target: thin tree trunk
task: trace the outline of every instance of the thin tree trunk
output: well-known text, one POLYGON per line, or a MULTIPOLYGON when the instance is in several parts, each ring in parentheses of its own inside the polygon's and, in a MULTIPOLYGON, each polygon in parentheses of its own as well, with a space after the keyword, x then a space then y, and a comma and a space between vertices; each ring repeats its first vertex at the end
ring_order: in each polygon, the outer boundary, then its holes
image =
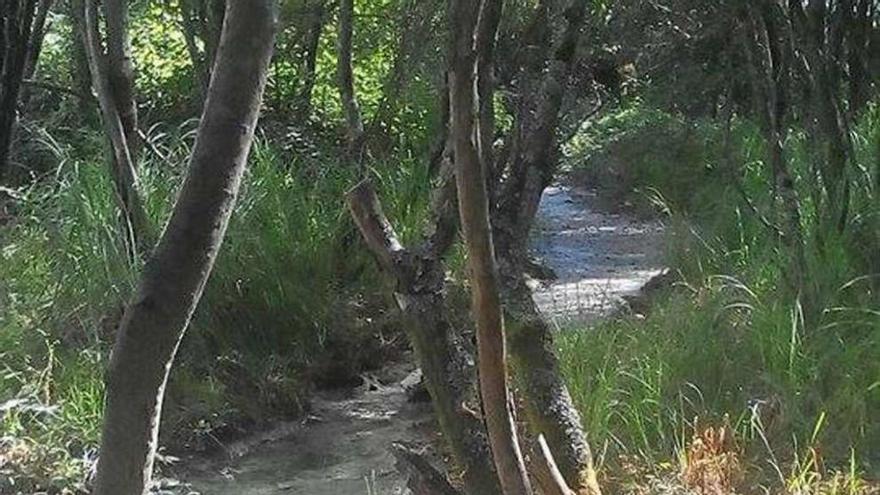
POLYGON ((806 289, 804 277, 806 268, 801 222, 800 201, 784 153, 784 121, 787 111, 785 96, 788 83, 788 65, 785 61, 787 57, 782 52, 787 48, 777 40, 783 30, 771 18, 780 12, 773 12, 773 7, 763 5, 759 7, 749 3, 746 8, 757 57, 752 55, 752 50, 749 46, 745 47, 755 99, 762 116, 764 132, 768 148, 767 162, 774 180, 774 193, 781 205, 782 240, 789 249, 793 262, 789 271, 790 283, 795 291, 802 292, 806 289))
POLYGON ((313 4, 309 13, 309 21, 304 41, 304 72, 302 85, 297 93, 295 104, 299 114, 304 116, 312 114, 312 95, 316 80, 317 54, 327 14, 325 0, 318 0, 313 4))
POLYGON ((337 54, 337 77, 343 111, 346 123, 347 141, 349 159, 359 164, 365 151, 365 132, 359 105, 355 93, 352 60, 353 19, 354 13, 354 0, 340 0, 338 25, 337 54))
POLYGON ((137 176, 126 137, 123 122, 113 96, 109 80, 107 57, 101 50, 98 28, 97 0, 85 0, 85 43, 92 83, 95 88, 105 130, 112 150, 111 171, 118 203, 126 223, 126 239, 133 255, 139 254, 146 255, 151 247, 152 239, 148 217, 142 203, 137 187, 137 176))
POLYGON ((205 100, 210 78, 209 70, 204 56, 198 45, 200 20, 199 10, 194 2, 198 0, 181 0, 179 6, 181 17, 181 24, 182 32, 187 50, 192 66, 194 78, 198 85, 198 96, 199 100, 203 105, 205 100))
POLYGON ((495 204, 493 200, 495 193, 494 187, 496 174, 494 146, 495 122, 494 97, 495 83, 495 51, 497 32, 500 23, 503 5, 502 0, 484 0, 480 11, 475 41, 478 55, 477 68, 478 117, 477 136, 478 151, 486 171, 488 194, 490 201, 490 207, 495 204))
POLYGON ((868 39, 872 24, 872 9, 871 0, 858 0, 855 17, 855 24, 852 30, 848 34, 849 47, 848 54, 850 102, 850 112, 854 117, 865 107, 870 100, 871 77, 868 66, 868 56, 869 52, 868 39))
POLYGON ((101 454, 97 471, 96 495, 140 495, 148 492, 156 447, 164 390, 177 348, 200 298, 219 250, 233 207, 254 133, 267 74, 276 25, 276 9, 271 0, 234 0, 229 3, 229 12, 223 30, 217 65, 200 125, 187 177, 166 229, 145 270, 137 292, 125 312, 109 367, 101 454))
POLYGON ((0 185, 6 180, 12 143, 18 117, 18 105, 22 82, 24 77, 26 61, 31 38, 32 28, 36 5, 36 0, 8 0, 4 5, 4 12, 0 13, 0 24, 4 25, 0 47, 0 94, 0 185))
POLYGON ((476 324, 480 392, 494 461, 504 493, 514 495, 526 495, 532 492, 517 438, 516 429, 510 407, 510 395, 507 382, 507 365, 503 319, 499 288, 499 279, 490 224, 484 169, 475 141, 476 105, 475 71, 478 57, 474 47, 474 37, 478 12, 472 1, 452 0, 450 4, 450 23, 455 48, 450 72, 451 134, 455 156, 457 188, 462 231, 467 249, 471 289, 473 296, 473 314, 476 324))
MULTIPOLYGON (((509 323, 510 350, 518 383, 522 388, 529 427, 535 437, 543 434, 568 485, 577 495, 596 495, 600 493, 591 451, 577 411, 558 368, 551 329, 541 317, 530 295, 523 275, 527 260, 528 235, 534 220, 543 190, 551 181, 555 173, 557 158, 556 132, 567 80, 574 62, 580 30, 586 15, 586 2, 573 0, 565 11, 566 27, 542 74, 536 105, 522 105, 516 125, 522 135, 513 137, 519 141, 511 152, 512 166, 500 197, 495 222, 506 309, 509 323)), ((534 64, 540 68, 546 64, 534 64)))
POLYGON ((139 147, 137 112, 134 90, 134 68, 129 31, 129 0, 103 0, 106 28, 107 78, 113 103, 119 115, 129 152, 132 157, 136 157, 139 147))
MULTIPOLYGON (((54 0, 39 0, 33 23, 33 29, 25 67, 24 80, 33 80, 36 72, 44 38, 48 14, 54 0)), ((20 98, 21 103, 20 108, 26 108, 30 98, 30 93, 29 88, 25 87, 22 91, 20 98)))
MULTIPOLYGON (((70 0, 68 8, 68 14, 71 20, 71 51, 72 58, 70 66, 70 73, 74 91, 84 95, 91 95, 92 89, 88 58, 85 46, 85 36, 84 0, 70 0)), ((84 118, 92 113, 92 109, 89 100, 80 98, 77 103, 77 107, 80 118, 84 118)))

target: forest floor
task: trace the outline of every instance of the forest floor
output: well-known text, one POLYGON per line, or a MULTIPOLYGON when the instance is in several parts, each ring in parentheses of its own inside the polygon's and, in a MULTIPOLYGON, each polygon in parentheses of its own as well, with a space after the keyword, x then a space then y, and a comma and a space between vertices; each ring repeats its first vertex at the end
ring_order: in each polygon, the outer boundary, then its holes
MULTIPOLYGON (((177 474, 183 481, 183 493, 211 495, 394 495, 408 493, 388 448, 393 441, 430 449, 436 438, 436 429, 429 403, 409 403, 403 381, 415 367, 411 359, 390 365, 373 376, 364 377, 364 384, 355 389, 319 392, 313 399, 311 413, 303 421, 286 424, 230 445, 214 457, 195 457, 183 460, 177 474)), ((551 269, 555 276, 547 280, 532 282, 536 300, 543 312, 559 326, 590 321, 610 314, 622 305, 625 297, 637 294, 643 285, 661 271, 662 227, 659 223, 642 220, 628 214, 599 206, 596 192, 572 186, 555 186, 547 189, 541 203, 532 241, 533 253, 544 267, 551 269)), ((180 492, 168 485, 170 493, 180 492)))

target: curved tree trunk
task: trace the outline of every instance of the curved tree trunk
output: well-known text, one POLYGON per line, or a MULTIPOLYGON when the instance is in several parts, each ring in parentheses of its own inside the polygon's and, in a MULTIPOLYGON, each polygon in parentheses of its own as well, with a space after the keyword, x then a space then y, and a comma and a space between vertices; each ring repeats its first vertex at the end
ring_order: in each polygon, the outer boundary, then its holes
POLYGON ((484 425, 478 416, 466 407, 472 395, 472 366, 450 318, 445 289, 445 271, 442 259, 455 239, 457 230, 455 219, 455 193, 451 175, 447 173, 432 202, 433 225, 422 244, 412 249, 405 248, 398 240, 390 223, 384 215, 374 190, 368 182, 363 182, 346 195, 350 210, 367 246, 385 272, 393 276, 396 282, 395 297, 420 366, 442 431, 456 462, 463 470, 465 490, 468 495, 501 495, 501 488, 491 462, 491 455, 484 425))
POLYGON ((179 343, 200 298, 221 244, 241 181, 255 128, 274 39, 276 12, 272 0, 234 0, 229 3, 229 12, 224 26, 218 61, 201 122, 187 177, 164 234, 146 267, 138 289, 123 317, 109 368, 101 453, 95 495, 138 495, 146 493, 150 483, 165 385, 179 343))
POLYGON ((499 288, 499 279, 489 218, 489 212, 483 164, 475 142, 477 109, 475 82, 477 55, 474 45, 474 37, 478 11, 473 2, 462 0, 453 0, 450 4, 450 18, 453 40, 455 48, 450 69, 451 134, 455 158, 457 187, 462 231, 468 254, 469 275, 473 297, 473 314, 476 324, 480 392, 494 461, 504 493, 512 495, 526 495, 532 492, 517 438, 516 429, 510 407, 511 402, 507 381, 507 367, 503 319, 499 288))
POLYGON ((117 200, 125 221, 126 240, 132 255, 146 255, 152 247, 152 236, 148 217, 142 203, 137 187, 137 176, 120 111, 116 104, 110 83, 108 58, 102 51, 98 23, 97 0, 85 0, 84 39, 89 68, 96 93, 104 127, 112 150, 111 171, 117 200))

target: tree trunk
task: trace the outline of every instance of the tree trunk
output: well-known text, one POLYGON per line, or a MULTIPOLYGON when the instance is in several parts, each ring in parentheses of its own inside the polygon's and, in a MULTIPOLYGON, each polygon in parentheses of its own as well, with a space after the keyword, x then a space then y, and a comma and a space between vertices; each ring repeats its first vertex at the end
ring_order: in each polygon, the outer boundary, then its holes
POLYGON ((495 221, 504 294, 509 325, 510 350, 518 383, 522 388, 529 427, 535 438, 543 434, 568 485, 577 495, 596 495, 600 493, 590 448, 577 411, 559 372, 551 328, 541 318, 525 282, 524 275, 528 245, 528 235, 534 220, 543 190, 551 181, 555 173, 557 158, 556 132, 567 81, 575 60, 575 52, 586 13, 586 2, 573 0, 565 11, 566 27, 560 40, 546 64, 534 64, 544 68, 535 104, 522 104, 515 126, 522 135, 514 137, 518 142, 511 154, 510 178, 503 184, 495 221))
POLYGON ((351 161, 359 164, 363 158, 365 150, 365 137, 364 126, 358 102, 355 93, 352 60, 353 19, 354 13, 354 0, 340 0, 338 27, 337 54, 337 76, 341 102, 346 123, 347 141, 347 152, 351 161))
MULTIPOLYGON (((44 38, 48 14, 54 0, 39 0, 36 11, 33 23, 33 28, 25 67, 24 80, 33 80, 36 72, 44 38)), ((30 98, 30 92, 28 88, 23 88, 20 98, 21 101, 20 108, 26 108, 30 98)))
POLYGON ((97 0, 85 0, 85 45, 93 86, 96 92, 104 126, 112 150, 111 171, 117 200, 125 221, 126 240, 132 255, 146 255, 152 247, 152 236, 149 219, 143 206, 137 187, 137 176, 125 133, 125 129, 111 89, 107 56, 102 52, 98 29, 97 0))
POLYGON ((485 168, 490 208, 494 205, 496 168, 495 163, 494 145, 495 123, 494 96, 495 82, 495 51, 497 32, 501 18, 503 2, 499 0, 484 0, 480 11, 475 41, 478 55, 477 66, 477 87, 479 111, 478 115, 477 138, 478 151, 485 168))
POLYGON ((111 96, 121 122, 129 152, 133 158, 137 156, 139 139, 138 137, 137 110, 134 92, 134 69, 129 32, 129 0, 103 0, 107 35, 106 39, 107 55, 107 77, 111 96))
POLYGON ((309 20, 303 46, 304 53, 303 82, 297 93, 295 104, 299 114, 303 116, 310 116, 312 109, 312 95, 316 80, 317 54, 327 14, 324 0, 319 0, 313 4, 309 13, 309 20))
POLYGON ((384 215, 374 190, 368 182, 363 182, 348 193, 347 198, 350 210, 367 246, 385 272, 393 276, 396 282, 395 298, 424 376, 441 429, 455 460, 464 470, 465 491, 469 495, 501 495, 501 488, 491 462, 491 455, 484 425, 477 415, 466 407, 473 392, 472 383, 473 368, 450 319, 445 289, 445 272, 442 259, 454 241, 457 230, 455 219, 456 209, 454 185, 450 173, 446 174, 432 201, 432 228, 426 235, 422 244, 411 250, 404 248, 397 238, 393 228, 384 215))
POLYGON ((271 0, 234 0, 229 3, 229 12, 224 26, 216 71, 211 83, 187 177, 164 234, 146 267, 138 289, 123 317, 109 367, 101 455, 99 460, 95 495, 140 495, 148 492, 156 447, 164 389, 177 348, 200 298, 221 244, 241 181, 255 128, 272 49, 276 24, 276 9, 271 0))
POLYGON ((850 102, 850 112, 854 117, 865 107, 870 100, 870 87, 872 82, 868 64, 869 47, 868 40, 873 21, 871 0, 858 0, 856 10, 854 27, 848 34, 849 47, 848 54, 850 102))
POLYGON ((8 173, 10 153, 18 115, 18 104, 31 37, 36 5, 36 0, 9 0, 4 3, 4 10, 0 15, 0 23, 4 32, 0 32, 0 90, 0 185, 4 182, 8 173))
MULTIPOLYGON (((74 91, 84 95, 91 95, 92 91, 91 79, 87 54, 84 40, 86 40, 84 11, 85 12, 84 0, 70 0, 68 8, 68 14, 71 21, 71 56, 70 73, 74 91)), ((77 103, 79 117, 85 120, 93 111, 88 99, 80 98, 77 103)))
POLYGON ((480 391, 494 462, 505 494, 524 495, 532 493, 517 438, 516 429, 510 407, 510 394, 508 388, 504 328, 499 288, 499 279, 490 224, 484 169, 475 141, 476 104, 475 71, 478 57, 474 47, 474 37, 478 11, 472 1, 452 0, 450 4, 450 20, 455 48, 450 71, 451 135, 455 157, 457 187, 462 231, 468 254, 469 275, 473 297, 473 314, 476 324, 480 391))
POLYGON ((806 289, 804 276, 806 267, 801 220, 800 201, 784 154, 785 126, 784 122, 788 106, 784 96, 787 92, 789 68, 784 53, 786 44, 779 41, 783 31, 772 16, 781 14, 774 11, 772 6, 763 5, 756 7, 749 2, 746 9, 756 56, 752 54, 752 47, 746 46, 745 51, 753 92, 762 120, 762 124, 768 148, 767 163, 774 181, 774 193, 781 207, 782 240, 789 250, 793 261, 788 274, 792 288, 799 293, 806 289))

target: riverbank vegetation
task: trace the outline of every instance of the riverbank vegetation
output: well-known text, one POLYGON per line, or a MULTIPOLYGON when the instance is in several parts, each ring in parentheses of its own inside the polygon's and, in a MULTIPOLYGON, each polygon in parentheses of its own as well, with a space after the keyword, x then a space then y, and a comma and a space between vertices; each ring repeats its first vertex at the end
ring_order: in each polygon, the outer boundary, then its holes
MULTIPOLYGON (((456 466, 486 468, 461 483, 498 491, 475 394, 470 339, 474 338, 465 303, 470 288, 501 298, 506 324, 514 395, 525 404, 519 416, 533 427, 521 441, 531 470, 539 434, 546 436, 564 477, 580 493, 638 493, 876 493, 880 470, 880 112, 877 100, 880 6, 865 0, 808 3, 671 1, 506 2, 501 10, 468 17, 461 2, 451 2, 473 32, 449 21, 444 1, 282 1, 259 121, 222 248, 174 362, 163 401, 157 470, 171 466, 180 452, 205 452, 276 421, 306 416, 314 389, 358 385, 361 376, 415 348, 456 466), (561 179, 596 189, 604 206, 658 218, 666 227, 665 261, 670 272, 613 318, 592 325, 554 328, 538 316, 525 285, 528 234, 543 187, 561 179), (455 177, 465 161, 485 174, 486 202, 492 233, 479 277, 467 269, 466 256, 487 243, 458 240, 455 177), (542 376, 572 395, 542 395, 542 376), (454 119, 470 107, 477 131, 454 119)), ((151 257, 149 243, 160 238, 189 173, 217 52, 226 1, 104 1, 12 1, 2 14, 8 36, 14 21, 28 24, 26 40, 1 46, 0 199, 0 493, 87 493, 94 485, 112 348, 151 257), (137 120, 128 119, 126 100, 112 89, 128 76, 137 120), (133 73, 113 51, 130 43, 133 73), (123 43, 112 6, 126 5, 123 43), (126 183, 126 153, 137 178, 126 183)))

